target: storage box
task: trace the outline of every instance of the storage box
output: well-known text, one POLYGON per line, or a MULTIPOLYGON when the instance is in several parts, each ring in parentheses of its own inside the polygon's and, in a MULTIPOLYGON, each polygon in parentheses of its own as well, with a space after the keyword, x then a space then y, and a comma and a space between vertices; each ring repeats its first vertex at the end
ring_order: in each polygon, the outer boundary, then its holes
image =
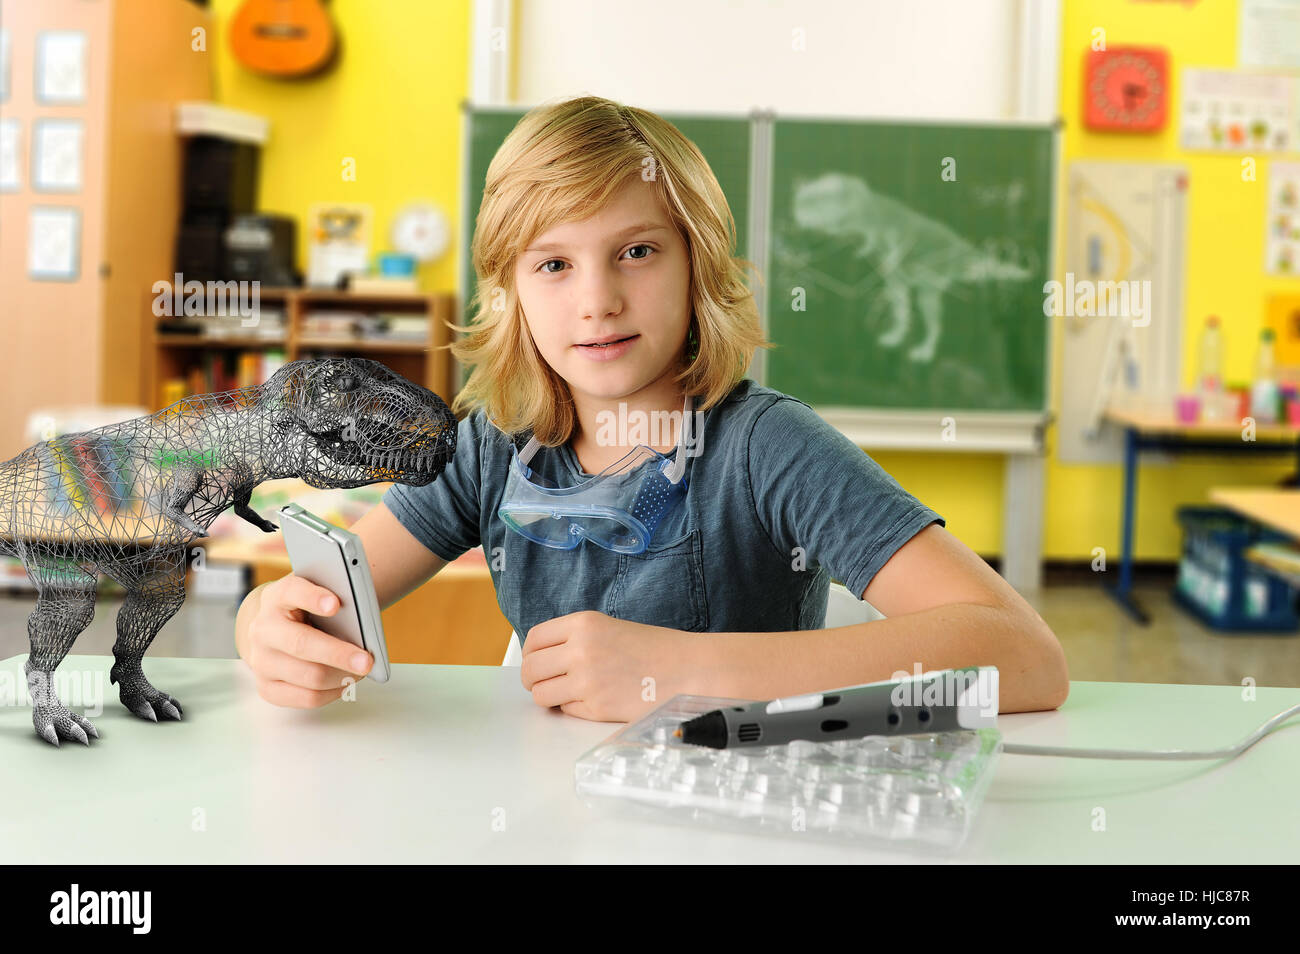
POLYGON ((1186 506, 1179 509, 1178 518, 1185 534, 1174 594, 1175 601, 1209 626, 1226 631, 1290 631, 1300 626, 1296 611, 1296 590, 1282 579, 1245 559, 1245 550, 1253 544, 1286 541, 1283 535, 1259 526, 1225 508, 1210 506, 1186 506))

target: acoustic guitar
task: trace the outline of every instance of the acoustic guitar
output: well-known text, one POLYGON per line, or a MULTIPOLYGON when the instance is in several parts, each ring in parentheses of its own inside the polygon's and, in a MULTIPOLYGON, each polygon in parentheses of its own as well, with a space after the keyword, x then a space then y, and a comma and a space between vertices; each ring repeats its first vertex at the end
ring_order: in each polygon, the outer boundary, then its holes
POLYGON ((335 59, 338 46, 336 31, 320 0, 245 0, 231 21, 230 40, 236 58, 247 67, 262 74, 283 78, 301 77, 318 73, 329 67, 335 59))

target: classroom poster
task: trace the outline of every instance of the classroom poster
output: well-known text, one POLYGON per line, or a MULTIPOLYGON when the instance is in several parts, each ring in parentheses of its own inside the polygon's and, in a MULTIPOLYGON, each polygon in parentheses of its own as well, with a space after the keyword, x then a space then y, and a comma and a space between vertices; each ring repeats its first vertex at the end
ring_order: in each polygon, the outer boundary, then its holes
POLYGON ((1187 68, 1183 70, 1181 143, 1184 149, 1197 151, 1238 152, 1284 152, 1296 147, 1295 100, 1299 82, 1293 77, 1284 75, 1187 68))
POLYGON ((1300 69, 1300 0, 1240 0, 1239 23, 1239 64, 1244 67, 1300 69))
POLYGON ((1300 162, 1273 161, 1270 165, 1268 176, 1267 232, 1265 244, 1265 272, 1277 275, 1300 275, 1300 162))

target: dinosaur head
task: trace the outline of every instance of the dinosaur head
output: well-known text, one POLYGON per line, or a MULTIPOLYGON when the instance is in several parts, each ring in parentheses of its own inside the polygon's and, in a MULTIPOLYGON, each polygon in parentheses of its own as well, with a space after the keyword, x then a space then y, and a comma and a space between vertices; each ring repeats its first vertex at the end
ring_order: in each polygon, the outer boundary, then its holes
POLYGON ((871 192, 863 178, 830 171, 814 179, 797 181, 792 205, 794 222, 797 227, 834 234, 839 234, 852 230, 856 224, 861 231, 864 215, 870 204, 871 192))
POLYGON ((340 357, 300 360, 285 365, 263 385, 276 432, 283 438, 292 468, 309 485, 320 488, 346 488, 387 481, 416 486, 427 484, 439 476, 453 455, 457 440, 457 419, 438 394, 412 383, 374 360, 340 357))

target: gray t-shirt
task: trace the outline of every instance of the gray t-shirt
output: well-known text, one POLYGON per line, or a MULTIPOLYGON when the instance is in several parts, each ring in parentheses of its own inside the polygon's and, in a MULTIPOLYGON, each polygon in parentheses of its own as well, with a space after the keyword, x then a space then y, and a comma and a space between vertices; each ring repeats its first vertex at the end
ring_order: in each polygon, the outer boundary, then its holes
MULTIPOLYGON (((443 475, 424 487, 393 486, 382 499, 397 519, 434 554, 449 562, 479 544, 483 545, 501 609, 523 641, 533 626, 558 616, 593 609, 617 618, 697 632, 768 632, 822 628, 832 576, 859 598, 874 575, 903 544, 940 516, 910 495, 866 454, 801 401, 746 378, 724 400, 704 413, 699 455, 687 458, 687 496, 663 518, 645 553, 618 554, 586 541, 570 551, 541 546, 512 531, 497 517, 511 460, 511 441, 477 410, 460 421, 456 454, 443 475)), ((558 486, 570 486, 587 478, 568 443, 538 450, 529 466, 558 486)))

